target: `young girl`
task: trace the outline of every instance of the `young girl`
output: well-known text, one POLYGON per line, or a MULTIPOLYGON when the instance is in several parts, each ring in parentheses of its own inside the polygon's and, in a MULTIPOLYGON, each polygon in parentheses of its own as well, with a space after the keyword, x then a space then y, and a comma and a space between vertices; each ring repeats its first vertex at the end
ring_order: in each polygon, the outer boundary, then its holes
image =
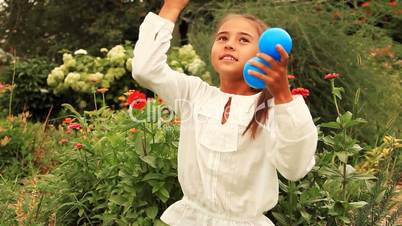
POLYGON ((166 63, 166 53, 169 48, 175 21, 189 0, 166 0, 159 14, 148 13, 140 28, 139 38, 134 50, 133 77, 139 84, 157 93, 181 117, 180 138, 178 152, 178 177, 184 196, 181 200, 170 206, 161 216, 161 220, 172 226, 273 226, 272 222, 262 214, 274 207, 278 200, 278 172, 289 180, 297 180, 305 176, 315 164, 314 157, 317 141, 317 132, 309 111, 302 96, 291 96, 287 76, 288 55, 281 46, 276 47, 281 55, 280 63, 264 53, 258 53, 258 43, 259 37, 266 27, 264 23, 252 16, 230 15, 224 18, 218 26, 211 54, 211 61, 220 78, 220 88, 211 86, 197 77, 183 74, 172 70, 166 63), (273 68, 269 68, 258 62, 251 63, 264 71, 268 76, 252 71, 251 74, 264 80, 269 89, 256 90, 248 86, 242 75, 243 66, 248 60, 256 55, 270 63, 273 68))

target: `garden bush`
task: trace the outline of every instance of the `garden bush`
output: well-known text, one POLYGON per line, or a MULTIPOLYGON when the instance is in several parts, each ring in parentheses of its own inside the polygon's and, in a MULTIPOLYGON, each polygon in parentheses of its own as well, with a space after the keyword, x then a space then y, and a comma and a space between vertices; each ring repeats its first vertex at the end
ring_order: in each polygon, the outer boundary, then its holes
POLYGON ((53 64, 44 58, 36 58, 27 60, 15 59, 15 65, 11 64, 4 73, 0 77, 0 83, 5 83, 11 86, 8 92, 5 92, 0 95, 0 105, 3 110, 7 110, 8 115, 11 107, 11 114, 17 114, 26 111, 30 111, 33 115, 33 119, 37 120, 41 119, 44 120, 52 105, 56 103, 62 103, 49 89, 46 83, 47 76, 54 64, 53 64), (11 97, 11 106, 10 105, 10 95, 11 97), (15 84, 12 87, 11 84, 15 84))
MULTIPOLYGON (((247 13, 255 15, 267 22, 269 26, 285 28, 293 38, 293 48, 290 59, 289 73, 295 75, 298 79, 296 84, 310 90, 309 106, 313 115, 328 121, 336 116, 331 97, 323 94, 328 93, 330 89, 323 80, 323 75, 330 73, 338 73, 344 77, 341 81, 345 91, 343 107, 359 114, 371 122, 363 126, 359 135, 365 143, 374 144, 379 140, 377 135, 387 132, 399 135, 402 127, 401 121, 396 121, 400 113, 400 104, 402 100, 402 87, 400 81, 401 58, 402 48, 401 44, 394 41, 388 36, 388 30, 375 26, 386 15, 392 14, 395 20, 401 19, 401 15, 396 13, 395 8, 384 1, 371 4, 370 8, 351 9, 344 1, 312 2, 273 3, 268 1, 246 1, 242 3, 226 1, 219 3, 212 3, 208 6, 197 9, 189 9, 193 16, 188 16, 187 20, 192 20, 190 28, 189 38, 194 47, 204 61, 209 62, 209 57, 214 29, 211 25, 228 13, 247 13), (361 89, 360 108, 355 110, 353 100, 357 89, 361 89)), ((217 74, 211 73, 213 82, 218 85, 217 74)))

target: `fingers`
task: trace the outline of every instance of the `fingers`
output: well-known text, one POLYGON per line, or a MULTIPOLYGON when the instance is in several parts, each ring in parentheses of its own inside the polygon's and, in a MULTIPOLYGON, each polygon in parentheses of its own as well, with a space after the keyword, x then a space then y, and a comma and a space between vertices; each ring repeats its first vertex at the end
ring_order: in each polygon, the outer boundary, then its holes
POLYGON ((262 80, 267 84, 269 85, 274 83, 274 79, 271 77, 256 71, 252 70, 248 70, 248 72, 249 74, 254 76, 262 80))
POLYGON ((284 48, 279 44, 277 46, 276 44, 276 49, 279 53, 281 57, 280 62, 283 66, 287 66, 288 64, 289 56, 284 48))
POLYGON ((255 55, 258 57, 259 57, 270 64, 274 69, 278 67, 279 65, 277 61, 276 61, 270 56, 269 55, 262 52, 260 52, 255 55))
POLYGON ((284 48, 279 44, 276 47, 276 48, 279 53, 281 57, 280 61, 279 62, 274 59, 270 56, 269 55, 262 52, 257 53, 257 56, 261 58, 272 65, 274 69, 280 66, 284 66, 287 67, 289 58, 289 56, 284 48))
POLYGON ((263 63, 260 62, 256 60, 252 60, 251 59, 250 64, 260 69, 266 73, 267 74, 272 74, 276 72, 268 66, 263 63))

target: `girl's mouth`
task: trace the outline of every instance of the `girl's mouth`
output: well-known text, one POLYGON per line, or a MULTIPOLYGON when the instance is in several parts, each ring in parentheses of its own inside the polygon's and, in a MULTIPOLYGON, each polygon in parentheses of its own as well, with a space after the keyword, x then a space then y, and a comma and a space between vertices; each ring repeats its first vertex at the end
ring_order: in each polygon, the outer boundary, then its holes
POLYGON ((229 54, 226 54, 222 55, 219 59, 219 60, 230 61, 238 61, 238 59, 233 56, 229 54))

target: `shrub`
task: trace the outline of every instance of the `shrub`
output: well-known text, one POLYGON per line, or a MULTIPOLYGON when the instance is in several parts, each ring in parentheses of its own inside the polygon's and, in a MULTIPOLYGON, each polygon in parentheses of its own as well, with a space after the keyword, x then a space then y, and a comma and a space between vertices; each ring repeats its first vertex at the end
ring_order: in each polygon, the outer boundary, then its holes
MULTIPOLYGON (((133 122, 126 111, 114 112, 107 107, 81 115, 70 106, 66 106, 74 113, 75 121, 68 119, 61 129, 67 132, 59 141, 59 150, 61 165, 54 171, 45 184, 43 192, 51 193, 52 195, 48 200, 50 213, 55 212, 59 223, 65 225, 88 224, 123 225, 135 224, 140 225, 152 225, 164 209, 182 196, 177 179, 177 167, 176 158, 178 134, 178 126, 167 120, 159 126, 156 122, 156 118, 146 122, 133 122)), ((131 117, 146 119, 146 112, 135 108, 131 117)), ((149 101, 146 107, 157 107, 157 103, 149 101)))
MULTIPOLYGON (((269 26, 285 28, 293 38, 293 48, 290 58, 289 73, 298 76, 297 86, 302 86, 310 90, 309 106, 314 117, 321 117, 324 121, 328 121, 337 115, 332 103, 331 97, 323 94, 331 91, 322 79, 323 75, 334 72, 339 73, 344 77, 341 82, 345 90, 343 107, 360 114, 372 122, 362 127, 362 132, 357 135, 368 143, 374 145, 378 139, 377 134, 387 132, 391 133, 400 131, 402 124, 393 123, 400 113, 400 103, 402 99, 402 87, 400 83, 400 61, 401 45, 392 41, 384 29, 375 26, 375 22, 394 9, 385 2, 372 4, 373 13, 369 14, 365 8, 352 9, 342 1, 338 3, 332 1, 318 2, 312 2, 272 3, 268 1, 246 1, 242 3, 228 1, 190 10, 193 13, 190 32, 190 41, 203 59, 208 62, 211 44, 211 35, 214 29, 212 25, 221 17, 229 12, 253 14, 267 22, 269 26), (387 58, 381 64, 369 54, 374 48, 383 48, 388 46, 393 55, 393 59, 387 58), (361 88, 361 98, 360 109, 353 109, 355 91, 361 88), (381 10, 374 9, 385 4, 381 10), (208 10, 214 6, 216 10, 208 10)), ((213 75, 213 80, 217 82, 217 77, 213 75)))
POLYGON ((52 106, 60 100, 52 92, 48 87, 46 83, 47 75, 54 66, 55 65, 43 58, 33 58, 35 59, 23 60, 17 60, 15 65, 11 65, 7 70, 0 81, 1 82, 11 85, 14 80, 14 85, 10 91, 0 94, 0 105, 3 110, 9 110, 10 96, 12 94, 11 113, 16 114, 26 111, 30 111, 34 120, 44 119, 52 106))

